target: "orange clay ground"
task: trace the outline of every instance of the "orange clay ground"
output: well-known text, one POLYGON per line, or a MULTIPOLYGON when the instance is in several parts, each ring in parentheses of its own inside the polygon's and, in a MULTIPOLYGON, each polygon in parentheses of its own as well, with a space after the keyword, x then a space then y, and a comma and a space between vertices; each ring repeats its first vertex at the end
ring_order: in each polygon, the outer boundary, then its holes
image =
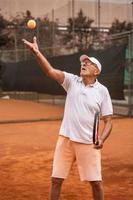
MULTIPOLYGON (((40 104, 35 102, 12 100, 4 100, 0 99, 0 120, 4 124, 0 123, 0 200, 47 200, 48 196, 53 155, 56 142, 61 121, 60 120, 50 121, 40 121, 47 118, 61 118, 63 114, 63 106, 59 106, 44 104, 40 104), (5 121, 12 122, 20 122, 18 123, 4 123, 5 121), (22 123, 24 121, 27 123, 22 123)), ((113 121, 113 131, 107 142, 106 142, 102 151, 103 179, 105 194, 105 200, 133 200, 133 120, 130 118, 115 118, 113 121)), ((80 182, 76 166, 75 164, 72 169, 69 178, 64 183, 60 200, 92 200, 91 189, 88 183, 80 182)))

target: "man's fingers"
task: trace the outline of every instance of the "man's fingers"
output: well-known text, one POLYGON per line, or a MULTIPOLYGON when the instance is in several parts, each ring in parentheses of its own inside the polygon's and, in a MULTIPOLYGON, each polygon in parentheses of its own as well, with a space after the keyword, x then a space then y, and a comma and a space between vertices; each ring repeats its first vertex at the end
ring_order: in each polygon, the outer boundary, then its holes
POLYGON ((24 39, 21 40, 25 43, 23 44, 25 44, 30 47, 32 46, 32 44, 26 40, 24 39))
POLYGON ((37 43, 37 39, 35 35, 33 38, 33 43, 37 44, 35 43, 37 43))
POLYGON ((103 144, 97 144, 99 145, 94 145, 95 150, 96 149, 100 149, 103 148, 103 144))
MULTIPOLYGON (((29 45, 30 47, 32 43, 26 40, 27 39, 22 39, 22 40, 24 43, 25 44, 29 45)), ((33 38, 33 44, 37 44, 37 40, 35 35, 33 38)))
POLYGON ((24 39, 21 40, 25 43, 26 40, 24 39))
POLYGON ((94 145, 94 149, 101 149, 103 147, 95 146, 94 145))
POLYGON ((22 39, 22 40, 25 44, 29 44, 31 43, 26 40, 26 39, 22 39))
POLYGON ((27 45, 27 48, 28 46, 31 50, 35 51, 34 50, 38 49, 38 46, 36 41, 36 37, 33 37, 33 43, 30 42, 25 39, 22 39, 23 43, 27 45))

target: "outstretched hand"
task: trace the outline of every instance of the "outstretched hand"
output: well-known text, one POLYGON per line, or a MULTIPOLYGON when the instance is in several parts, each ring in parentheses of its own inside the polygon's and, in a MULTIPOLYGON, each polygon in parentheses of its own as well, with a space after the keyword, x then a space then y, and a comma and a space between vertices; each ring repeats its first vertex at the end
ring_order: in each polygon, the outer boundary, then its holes
POLYGON ((23 44, 27 44, 25 45, 30 49, 32 49, 30 50, 34 53, 38 52, 39 48, 38 49, 37 39, 34 35, 33 40, 33 42, 32 43, 26 40, 27 39, 23 39, 21 40, 25 43, 23 44))

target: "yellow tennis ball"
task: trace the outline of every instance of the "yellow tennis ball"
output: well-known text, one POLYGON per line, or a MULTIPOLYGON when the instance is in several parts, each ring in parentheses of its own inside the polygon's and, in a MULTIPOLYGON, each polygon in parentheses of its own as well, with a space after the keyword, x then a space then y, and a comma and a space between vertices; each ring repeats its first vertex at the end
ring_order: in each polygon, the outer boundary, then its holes
POLYGON ((32 19, 27 22, 27 26, 29 29, 33 29, 36 28, 36 21, 32 19))

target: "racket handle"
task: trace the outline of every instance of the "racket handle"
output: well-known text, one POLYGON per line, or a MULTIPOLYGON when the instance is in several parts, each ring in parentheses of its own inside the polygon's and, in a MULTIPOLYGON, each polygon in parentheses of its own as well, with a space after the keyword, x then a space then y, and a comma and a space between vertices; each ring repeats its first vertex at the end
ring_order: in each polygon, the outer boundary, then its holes
POLYGON ((96 140, 95 145, 99 145, 99 141, 97 141, 96 140))

